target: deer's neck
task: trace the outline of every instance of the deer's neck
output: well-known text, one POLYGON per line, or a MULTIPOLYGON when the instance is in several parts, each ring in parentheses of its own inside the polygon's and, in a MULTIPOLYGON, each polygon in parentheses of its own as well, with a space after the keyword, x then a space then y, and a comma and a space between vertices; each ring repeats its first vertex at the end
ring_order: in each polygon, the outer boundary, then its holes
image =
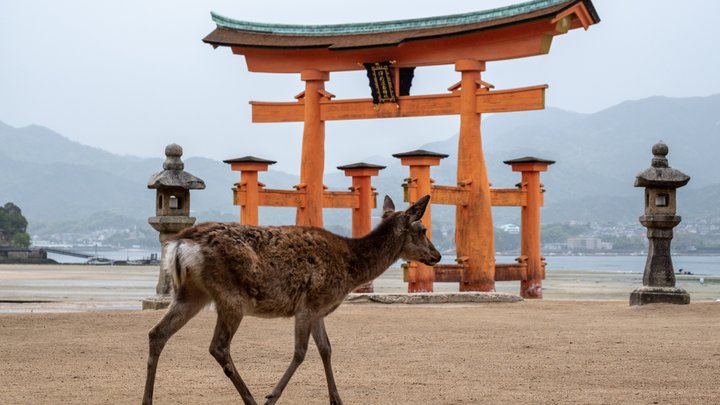
POLYGON ((350 271, 352 278, 356 284, 353 288, 368 282, 376 278, 380 275, 391 265, 400 258, 403 242, 402 235, 396 235, 394 231, 395 227, 390 220, 382 223, 366 236, 350 240, 350 246, 353 253, 353 260, 351 260, 350 271))

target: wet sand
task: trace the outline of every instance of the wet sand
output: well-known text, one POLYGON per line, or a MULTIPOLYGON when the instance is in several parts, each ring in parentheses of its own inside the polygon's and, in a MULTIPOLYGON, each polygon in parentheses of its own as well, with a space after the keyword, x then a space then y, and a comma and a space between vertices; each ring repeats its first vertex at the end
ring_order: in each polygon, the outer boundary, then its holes
MULTIPOLYGON (((98 266, 76 265, 0 265, 0 313, 37 312, 67 312, 110 309, 133 310, 141 308, 141 300, 154 295, 159 270, 157 266, 98 266)), ((543 283, 544 300, 615 300, 628 302, 630 291, 642 286, 642 273, 620 273, 561 270, 548 270, 546 279, 543 283)), ((720 277, 704 277, 704 285, 699 282, 700 276, 677 275, 677 286, 685 289, 690 293, 693 303, 720 300, 720 277)), ((375 281, 375 291, 381 293, 401 293, 406 291, 407 285, 403 283, 401 270, 393 267, 375 281)), ((519 282, 499 282, 495 285, 498 291, 514 294, 519 294, 519 282)), ((458 291, 457 283, 436 283, 435 290, 439 292, 458 291)))

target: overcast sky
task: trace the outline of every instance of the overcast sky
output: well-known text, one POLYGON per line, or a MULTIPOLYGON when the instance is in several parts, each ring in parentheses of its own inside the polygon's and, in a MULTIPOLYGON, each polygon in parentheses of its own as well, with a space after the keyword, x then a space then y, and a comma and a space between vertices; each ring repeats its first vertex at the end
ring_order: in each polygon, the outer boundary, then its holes
MULTIPOLYGON (((0 0, 0 120, 12 126, 44 125, 82 144, 98 147, 114 153, 161 158, 166 144, 173 142, 183 145, 186 155, 223 159, 252 155, 280 161, 274 168, 297 174, 302 130, 301 124, 251 124, 249 101, 289 101, 304 88, 298 76, 248 73, 243 59, 226 48, 214 49, 200 40, 215 28, 210 11, 241 20, 273 23, 328 24, 426 17, 481 10, 518 2, 510 0, 375 1, 219 0, 194 1, 146 0, 101 1, 93 0, 0 0)), ((554 39, 550 55, 488 64, 483 79, 502 89, 548 83, 545 105, 580 112, 595 112, 626 100, 639 99, 657 95, 677 97, 702 96, 720 93, 720 2, 713 0, 594 0, 602 22, 586 31, 579 29, 554 39)), ((448 138, 458 131, 458 117, 333 122, 326 125, 326 170, 373 156, 379 146, 397 152, 414 149, 426 142, 448 138)), ((412 94, 442 93, 460 78, 451 66, 417 69, 412 94)), ((333 74, 325 88, 340 98, 370 97, 364 72, 333 74)))

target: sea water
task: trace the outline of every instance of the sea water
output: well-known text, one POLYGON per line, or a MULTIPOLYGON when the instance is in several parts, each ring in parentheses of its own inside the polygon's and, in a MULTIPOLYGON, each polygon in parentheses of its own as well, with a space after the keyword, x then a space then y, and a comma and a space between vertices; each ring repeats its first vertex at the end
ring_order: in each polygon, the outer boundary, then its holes
MULTIPOLYGON (((560 256, 546 256, 546 271, 565 270, 596 272, 629 273, 643 273, 647 256, 637 255, 592 255, 560 256)), ((672 259, 675 272, 683 271, 698 275, 720 277, 720 256, 680 255, 673 255, 672 259)), ((159 250, 131 248, 118 250, 84 251, 79 252, 93 256, 95 255, 113 260, 135 260, 146 259, 155 253, 159 258, 159 250)), ((85 263, 88 259, 49 253, 47 257, 61 263, 85 263)), ((515 263, 515 256, 496 256, 496 263, 515 263)), ((444 255, 442 263, 454 263, 454 256, 444 255)), ((398 263, 393 267, 400 267, 398 263)))

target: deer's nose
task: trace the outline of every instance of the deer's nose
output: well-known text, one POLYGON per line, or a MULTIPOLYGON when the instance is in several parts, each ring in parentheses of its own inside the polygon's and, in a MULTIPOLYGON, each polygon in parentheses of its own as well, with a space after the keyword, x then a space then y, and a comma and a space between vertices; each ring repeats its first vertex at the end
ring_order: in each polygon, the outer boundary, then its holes
POLYGON ((433 265, 437 263, 441 260, 442 256, 439 252, 434 252, 431 257, 430 263, 427 264, 432 265, 433 265))

